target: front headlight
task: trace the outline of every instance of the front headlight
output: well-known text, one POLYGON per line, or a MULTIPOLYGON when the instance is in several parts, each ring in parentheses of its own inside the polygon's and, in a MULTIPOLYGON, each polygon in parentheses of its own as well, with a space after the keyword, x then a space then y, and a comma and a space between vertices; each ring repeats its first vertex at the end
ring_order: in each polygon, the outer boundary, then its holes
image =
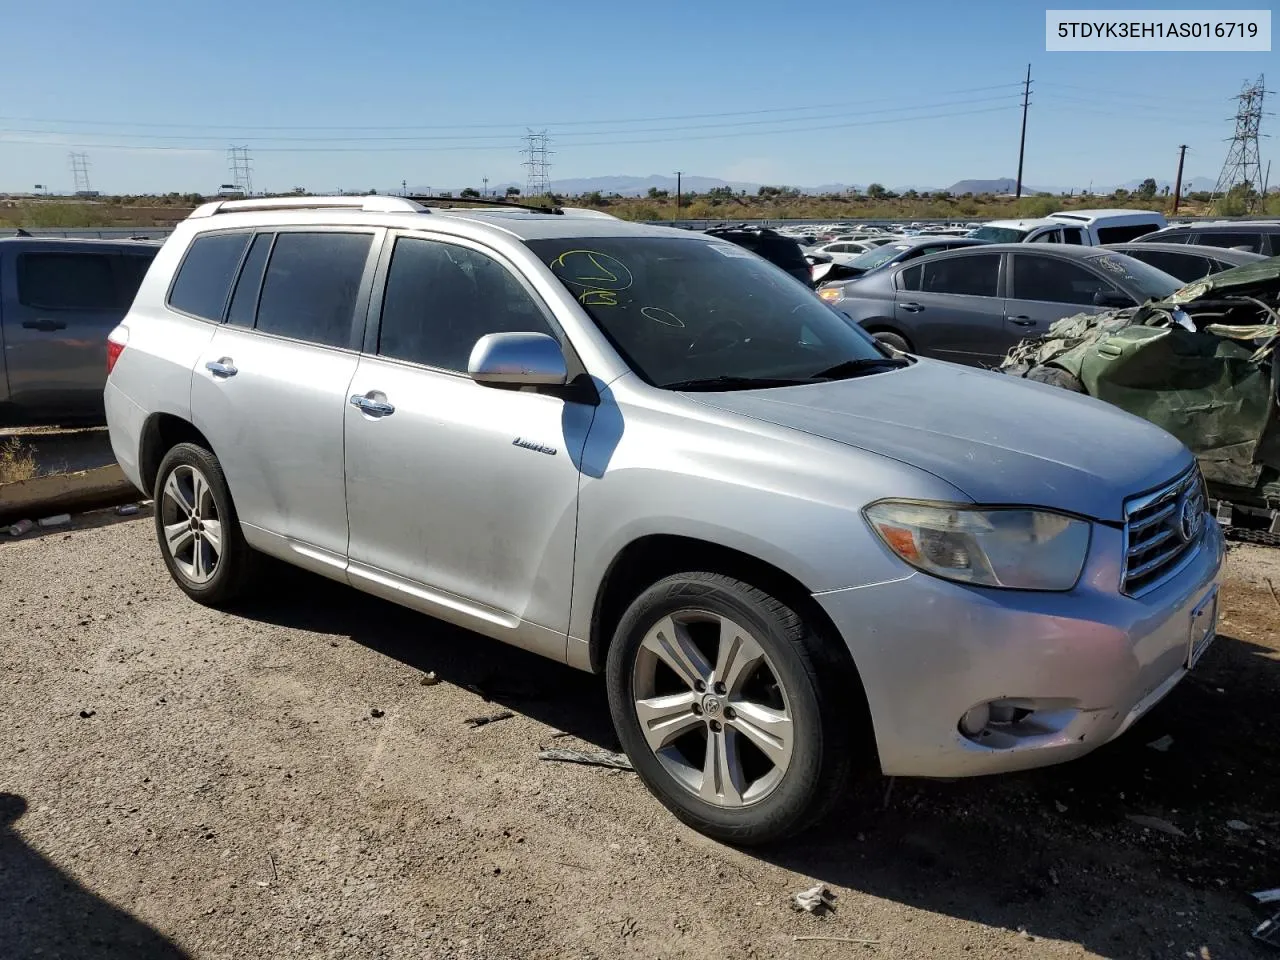
POLYGON ((963 505, 939 505, 883 500, 864 509, 867 520, 890 549, 909 564, 925 572, 949 580, 994 587, 1029 590, 1064 591, 1072 589, 1080 576, 1088 551, 1091 529, 1089 522, 1050 511, 1019 508, 986 508, 963 505))

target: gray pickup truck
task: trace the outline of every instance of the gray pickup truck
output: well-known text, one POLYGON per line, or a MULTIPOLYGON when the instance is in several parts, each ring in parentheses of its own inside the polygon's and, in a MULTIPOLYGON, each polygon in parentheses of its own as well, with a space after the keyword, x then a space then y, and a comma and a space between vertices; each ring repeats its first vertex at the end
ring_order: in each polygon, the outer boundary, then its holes
POLYGON ((85 240, 23 237, 0 238, 0 426, 105 423, 103 392, 106 376, 106 337, 125 315, 161 243, 141 240, 85 240))

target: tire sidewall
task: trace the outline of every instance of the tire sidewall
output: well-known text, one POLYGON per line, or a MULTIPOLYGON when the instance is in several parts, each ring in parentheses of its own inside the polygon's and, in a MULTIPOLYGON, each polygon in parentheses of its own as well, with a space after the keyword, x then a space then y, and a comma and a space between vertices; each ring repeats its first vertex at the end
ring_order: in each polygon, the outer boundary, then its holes
POLYGON ((218 598, 234 575, 233 568, 237 561, 237 520, 220 466, 213 454, 195 445, 184 443, 176 446, 167 453, 160 465, 153 494, 155 530, 158 544, 166 566, 177 585, 191 597, 198 600, 218 598), (165 541, 162 505, 165 485, 172 472, 180 466, 188 466, 199 470, 209 487, 223 529, 222 546, 214 575, 204 583, 193 582, 179 569, 165 541))
POLYGON ((911 349, 910 345, 901 335, 891 331, 880 331, 870 334, 874 339, 887 344, 905 353, 910 353, 911 349))
POLYGON ((818 693, 794 641, 771 611, 736 590, 685 575, 665 579, 647 590, 632 604, 620 622, 608 655, 606 674, 610 707, 617 733, 639 776, 664 805, 689 825, 716 838, 745 843, 774 840, 803 827, 820 799, 815 795, 823 766, 824 733, 818 693), (745 807, 725 808, 706 803, 669 775, 648 745, 634 709, 633 665, 644 636, 660 619, 675 612, 692 610, 722 615, 747 628, 766 653, 785 691, 793 725, 793 755, 784 779, 764 798, 745 807), (697 584, 697 593, 682 589, 697 584))

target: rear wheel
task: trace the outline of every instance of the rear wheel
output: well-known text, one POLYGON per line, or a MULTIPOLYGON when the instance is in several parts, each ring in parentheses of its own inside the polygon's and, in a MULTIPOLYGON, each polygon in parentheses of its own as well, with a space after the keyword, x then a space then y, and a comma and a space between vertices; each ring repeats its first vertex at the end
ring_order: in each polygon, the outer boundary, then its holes
POLYGON ((843 793, 856 762, 853 733, 852 692, 841 687, 852 671, 832 666, 834 652, 801 616, 774 597, 743 582, 714 573, 694 572, 667 577, 641 594, 623 616, 607 659, 609 703, 619 737, 640 776, 664 805, 689 826, 716 839, 747 845, 777 840, 813 824, 843 793))
POLYGON ((900 351, 906 353, 912 352, 910 345, 905 338, 896 333, 888 331, 879 331, 871 334, 875 339, 900 351))
POLYGON ((153 497, 156 534, 167 567, 176 584, 189 596, 202 604, 216 606, 230 602, 244 594, 253 576, 258 556, 244 540, 221 466, 211 452, 195 444, 183 443, 175 446, 165 456, 158 471, 153 497))

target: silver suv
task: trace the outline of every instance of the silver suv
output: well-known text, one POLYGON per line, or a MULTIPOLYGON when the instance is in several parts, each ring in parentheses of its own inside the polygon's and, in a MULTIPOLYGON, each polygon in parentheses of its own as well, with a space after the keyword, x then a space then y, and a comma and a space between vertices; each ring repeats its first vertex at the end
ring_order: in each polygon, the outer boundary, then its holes
POLYGON ((404 198, 222 201, 197 209, 162 247, 124 322, 111 334, 106 406, 114 452, 129 479, 154 498, 158 543, 175 582, 196 601, 218 606, 263 583, 258 563, 265 554, 604 677, 619 738, 645 783, 682 820, 713 837, 744 844, 775 839, 816 821, 859 771, 946 778, 1015 770, 1076 758, 1119 735, 1184 677, 1213 636, 1223 546, 1191 454, 1166 432, 1106 404, 1027 381, 909 356, 878 344, 791 277, 739 246, 699 234, 565 212, 425 208, 404 198))

